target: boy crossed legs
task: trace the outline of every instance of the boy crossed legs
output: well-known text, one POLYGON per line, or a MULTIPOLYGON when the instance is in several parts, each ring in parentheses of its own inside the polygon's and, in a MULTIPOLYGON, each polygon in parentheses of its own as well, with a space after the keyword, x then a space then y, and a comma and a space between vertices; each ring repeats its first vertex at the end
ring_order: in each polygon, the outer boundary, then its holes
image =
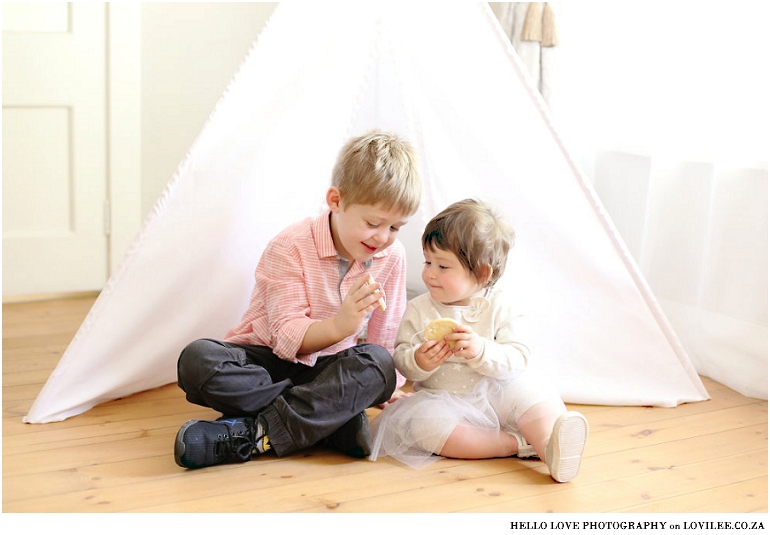
POLYGON ((215 409, 225 416, 214 422, 191 420, 179 430, 175 443, 175 460, 181 467, 196 468, 227 462, 244 462, 249 460, 254 452, 262 453, 271 449, 280 457, 320 443, 352 457, 363 458, 370 454, 369 427, 365 409, 389 400, 397 384, 392 358, 382 347, 369 344, 359 345, 322 359, 312 367, 279 359, 268 347, 241 345, 203 339, 187 345, 178 362, 178 384, 186 393, 187 401, 215 409))

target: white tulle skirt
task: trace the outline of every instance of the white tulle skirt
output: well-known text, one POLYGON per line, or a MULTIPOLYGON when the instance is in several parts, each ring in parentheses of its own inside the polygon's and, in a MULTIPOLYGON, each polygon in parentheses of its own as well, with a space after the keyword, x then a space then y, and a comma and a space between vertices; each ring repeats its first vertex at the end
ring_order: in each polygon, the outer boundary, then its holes
POLYGON ((516 421, 530 408, 541 401, 554 399, 558 394, 551 388, 527 374, 523 374, 507 382, 485 377, 479 381, 472 392, 462 393, 421 390, 388 406, 372 420, 372 452, 369 459, 373 461, 383 457, 390 456, 415 469, 422 469, 441 458, 438 454, 455 428, 461 423, 479 428, 500 429, 509 432, 517 432, 516 421))

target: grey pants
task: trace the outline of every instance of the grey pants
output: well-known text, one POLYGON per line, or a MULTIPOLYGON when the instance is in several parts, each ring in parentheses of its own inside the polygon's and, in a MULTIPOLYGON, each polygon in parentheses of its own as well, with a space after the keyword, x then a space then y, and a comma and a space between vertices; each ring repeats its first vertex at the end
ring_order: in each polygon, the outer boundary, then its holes
POLYGON ((313 367, 290 362, 275 355, 269 347, 233 344, 207 339, 200 339, 189 344, 182 352, 178 361, 178 385, 184 391, 189 402, 212 408, 228 416, 262 416, 267 424, 268 434, 273 449, 280 457, 313 445, 330 435, 359 413, 369 407, 388 401, 395 389, 396 380, 394 363, 390 354, 382 347, 371 344, 358 345, 331 356, 320 357, 313 367))

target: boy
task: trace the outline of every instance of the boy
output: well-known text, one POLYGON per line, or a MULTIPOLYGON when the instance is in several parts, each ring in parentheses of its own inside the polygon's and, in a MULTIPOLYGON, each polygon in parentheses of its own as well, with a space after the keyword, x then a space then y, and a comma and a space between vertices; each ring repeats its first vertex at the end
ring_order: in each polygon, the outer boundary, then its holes
POLYGON ((396 239, 399 230, 418 209, 421 195, 421 183, 414 150, 404 141, 384 133, 374 132, 348 141, 339 154, 326 197, 328 211, 316 219, 308 218, 287 228, 269 242, 257 266, 250 304, 239 325, 232 328, 223 341, 195 340, 182 351, 178 363, 178 383, 189 401, 224 413, 217 421, 190 420, 182 426, 175 439, 175 461, 182 467, 197 468, 224 463, 249 461, 252 455, 272 450, 280 457, 319 443, 359 459, 370 455, 370 427, 365 408, 387 402, 399 385, 391 355, 398 325, 406 304, 404 247, 396 239), (357 337, 368 317, 367 344, 356 345, 357 337))

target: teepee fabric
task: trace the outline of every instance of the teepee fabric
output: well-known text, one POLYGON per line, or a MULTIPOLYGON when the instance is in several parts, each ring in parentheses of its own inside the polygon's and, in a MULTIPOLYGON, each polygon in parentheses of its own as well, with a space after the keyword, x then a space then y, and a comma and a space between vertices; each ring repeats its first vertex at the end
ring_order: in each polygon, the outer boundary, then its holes
POLYGON ((422 292, 419 237, 426 220, 449 203, 467 197, 482 197, 502 208, 517 230, 517 240, 504 281, 529 317, 531 348, 557 383, 566 402, 593 404, 670 406, 707 399, 708 394, 635 265, 585 179, 581 176, 553 129, 544 106, 486 3, 316 3, 281 3, 279 5, 71 343, 24 420, 31 423, 58 421, 79 414, 99 403, 175 382, 177 355, 188 342, 201 337, 221 338, 245 310, 253 282, 253 271, 267 241, 290 222, 320 213, 337 152, 347 138, 375 129, 392 131, 411 141, 419 152, 425 187, 423 205, 400 235, 408 251, 410 290, 422 292))

